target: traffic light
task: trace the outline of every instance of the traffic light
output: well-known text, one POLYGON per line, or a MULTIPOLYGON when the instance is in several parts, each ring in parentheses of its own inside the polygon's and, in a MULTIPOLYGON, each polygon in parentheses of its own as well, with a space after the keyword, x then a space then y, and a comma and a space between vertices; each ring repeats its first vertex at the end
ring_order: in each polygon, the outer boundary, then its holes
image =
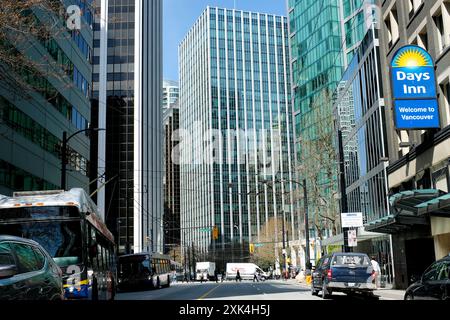
POLYGON ((216 226, 214 226, 213 229, 213 239, 216 240, 219 238, 219 228, 216 226))
POLYGON ((249 245, 249 250, 250 254, 253 254, 254 252, 254 245, 255 244, 251 243, 249 245))

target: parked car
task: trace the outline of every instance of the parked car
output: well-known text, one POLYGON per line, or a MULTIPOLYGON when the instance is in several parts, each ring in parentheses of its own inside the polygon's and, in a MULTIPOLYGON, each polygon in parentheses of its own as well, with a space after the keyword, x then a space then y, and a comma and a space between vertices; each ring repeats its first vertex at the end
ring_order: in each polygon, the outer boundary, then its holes
POLYGON ((0 300, 60 300, 64 299, 64 295, 62 277, 62 271, 56 264, 48 253, 36 242, 31 240, 10 236, 0 236, 0 300))
POLYGON ((450 255, 435 262, 423 273, 420 280, 414 283, 406 290, 404 298, 406 300, 446 300, 450 301, 450 255))
POLYGON ((369 258, 366 254, 360 253, 334 253, 323 256, 319 261, 312 274, 311 289, 312 295, 318 295, 320 291, 323 299, 328 298, 334 292, 342 292, 347 294, 356 293, 361 293, 374 298, 373 291, 377 287, 374 283, 373 268, 369 258))

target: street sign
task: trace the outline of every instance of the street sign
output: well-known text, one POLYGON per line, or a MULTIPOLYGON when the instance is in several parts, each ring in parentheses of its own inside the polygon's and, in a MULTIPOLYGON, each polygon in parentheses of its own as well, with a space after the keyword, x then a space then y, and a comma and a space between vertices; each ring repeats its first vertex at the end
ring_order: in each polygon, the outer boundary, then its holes
POLYGON ((257 243, 256 242, 255 247, 262 247, 265 245, 261 243, 257 243))
POLYGON ((439 109, 437 99, 436 78, 433 60, 428 52, 419 46, 409 45, 401 48, 397 51, 392 60, 391 65, 393 95, 395 115, 395 123, 397 129, 416 130, 423 129, 436 128, 440 128, 439 109))
POLYGON ((362 212, 358 212, 356 213, 341 213, 342 228, 354 228, 363 227, 363 216, 362 212))
POLYGON ((356 247, 357 245, 357 231, 355 230, 349 230, 348 233, 348 246, 351 247, 356 247))
POLYGON ((211 230, 211 228, 201 228, 200 231, 203 232, 210 232, 211 230))

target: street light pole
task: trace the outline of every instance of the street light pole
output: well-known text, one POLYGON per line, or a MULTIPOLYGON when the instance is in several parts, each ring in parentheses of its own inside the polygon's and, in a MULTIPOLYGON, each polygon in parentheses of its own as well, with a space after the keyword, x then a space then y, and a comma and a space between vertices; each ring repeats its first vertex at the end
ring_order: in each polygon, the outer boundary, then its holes
POLYGON ((85 132, 100 131, 105 130, 107 129, 97 128, 88 128, 86 129, 80 130, 67 137, 67 131, 63 132, 62 146, 61 153, 61 189, 66 190, 67 188, 66 171, 67 171, 66 167, 67 163, 67 145, 70 139, 79 134, 80 133, 85 132))

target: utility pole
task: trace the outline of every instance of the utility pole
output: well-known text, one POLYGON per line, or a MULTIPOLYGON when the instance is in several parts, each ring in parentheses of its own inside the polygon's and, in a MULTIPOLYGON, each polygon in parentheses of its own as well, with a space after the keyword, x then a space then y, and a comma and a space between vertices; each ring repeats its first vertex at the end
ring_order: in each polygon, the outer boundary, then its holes
POLYGON ((62 147, 61 162, 61 188, 62 190, 66 190, 66 174, 67 154, 67 133, 65 130, 63 133, 62 147))
POLYGON ((283 217, 282 218, 282 233, 283 251, 283 256, 284 272, 284 276, 286 279, 287 267, 287 259, 286 255, 287 255, 286 251, 285 236, 285 213, 283 209, 282 213, 283 217))
POLYGON ((304 203, 305 219, 305 267, 305 271, 311 269, 310 262, 310 254, 309 241, 310 243, 309 234, 309 226, 308 207, 308 203, 306 185, 306 179, 304 179, 303 182, 304 203))
MULTIPOLYGON (((339 158, 340 182, 341 204, 341 213, 348 213, 348 206, 346 190, 345 172, 344 165, 344 157, 343 142, 342 131, 338 129, 338 136, 339 158)), ((342 228, 343 235, 344 241, 343 248, 343 252, 352 252, 353 250, 348 245, 348 234, 349 228, 342 228)), ((341 223, 342 226, 342 220, 341 223)))

